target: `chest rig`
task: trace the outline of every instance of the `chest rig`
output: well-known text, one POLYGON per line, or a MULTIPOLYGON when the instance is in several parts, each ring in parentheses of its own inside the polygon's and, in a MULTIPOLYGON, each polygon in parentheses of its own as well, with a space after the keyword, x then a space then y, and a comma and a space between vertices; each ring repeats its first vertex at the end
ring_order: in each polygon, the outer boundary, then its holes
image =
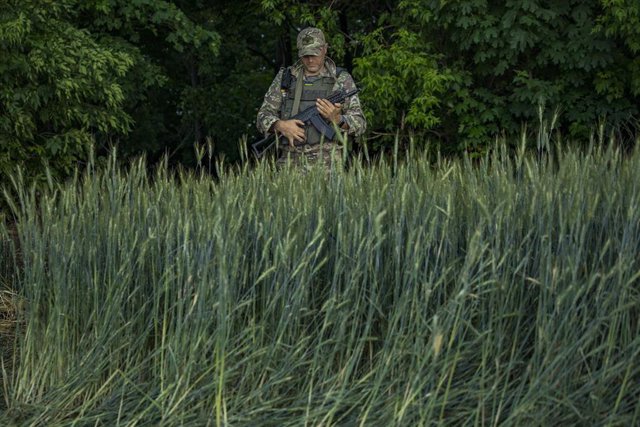
MULTIPOLYGON (((304 82, 297 80, 302 76, 302 72, 297 77, 291 73, 290 68, 286 68, 284 72, 281 85, 281 89, 283 96, 283 100, 281 112, 281 118, 287 119, 301 111, 315 105, 317 98, 326 98, 332 93, 337 77, 323 76, 312 81, 304 82), (301 93, 298 96, 296 93, 299 89, 301 93), (298 102, 296 106, 296 97, 299 97, 298 102)), ((321 142, 322 136, 312 125, 307 125, 305 129, 306 144, 317 144, 321 142)), ((339 75, 343 70, 338 68, 335 75, 339 75)))

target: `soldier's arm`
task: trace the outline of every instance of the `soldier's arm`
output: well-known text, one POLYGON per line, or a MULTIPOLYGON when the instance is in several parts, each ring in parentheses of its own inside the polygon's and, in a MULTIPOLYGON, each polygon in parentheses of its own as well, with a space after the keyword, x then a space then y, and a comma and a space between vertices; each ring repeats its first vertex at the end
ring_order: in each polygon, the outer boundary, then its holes
POLYGON ((279 115, 282 101, 282 97, 280 87, 284 69, 281 69, 274 79, 265 95, 262 105, 259 110, 257 116, 256 124, 258 131, 265 135, 273 131, 272 127, 277 120, 279 120, 279 115))
POLYGON ((303 141, 305 137, 304 124, 301 120, 280 120, 280 112, 282 101, 281 83, 284 69, 281 69, 274 79, 269 89, 265 95, 263 103, 258 113, 256 124, 259 131, 265 135, 269 133, 276 133, 283 136, 288 140, 290 145, 293 145, 294 141, 303 141))
MULTIPOLYGON (((349 134, 356 136, 362 135, 366 130, 366 121, 358 95, 357 94, 345 100, 345 101, 342 105, 343 128, 347 130, 349 134)), ((336 89, 341 89, 347 91, 354 90, 356 87, 355 83, 351 75, 346 72, 342 72, 338 78, 336 85, 336 89)))

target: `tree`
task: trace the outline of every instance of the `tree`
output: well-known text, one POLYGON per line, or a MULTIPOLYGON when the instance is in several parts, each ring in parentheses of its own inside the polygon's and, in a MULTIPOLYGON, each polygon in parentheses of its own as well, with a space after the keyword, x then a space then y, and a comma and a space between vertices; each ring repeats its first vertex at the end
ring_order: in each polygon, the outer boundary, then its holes
POLYGON ((191 153, 194 140, 205 138, 197 135, 200 126, 189 113, 194 105, 190 98, 198 84, 194 77, 194 64, 217 55, 220 41, 217 33, 194 22, 174 2, 158 0, 86 0, 34 1, 2 0, 0 11, 0 77, 2 84, 0 91, 0 168, 4 176, 14 165, 23 165, 36 176, 42 170, 41 163, 45 160, 57 175, 64 176, 84 157, 88 147, 95 142, 104 147, 119 143, 125 155, 147 152, 160 154, 177 150, 189 134, 190 140, 187 149, 191 153))
POLYGON ((0 8, 0 85, 0 170, 5 177, 17 165, 23 165, 33 176, 42 170, 42 161, 48 162, 53 172, 62 175, 70 172, 77 160, 82 159, 96 132, 125 134, 134 125, 131 116, 124 111, 125 93, 123 83, 134 62, 132 55, 99 42, 86 31, 74 26, 71 21, 77 10, 78 3, 74 0, 47 1, 25 0, 2 0, 0 8))
POLYGON ((524 123, 538 123, 541 104, 548 116, 560 111, 558 125, 566 135, 585 139, 596 125, 606 122, 610 130, 630 129, 629 134, 636 132, 640 101, 640 7, 636 0, 511 0, 504 2, 485 0, 453 1, 431 0, 346 1, 252 0, 248 2, 191 0, 0 0, 0 170, 4 175, 16 164, 23 165, 36 176, 44 159, 61 177, 70 172, 94 140, 103 148, 116 143, 125 156, 145 153, 153 159, 168 152, 174 162, 194 163, 194 145, 213 139, 217 154, 237 159, 237 142, 244 135, 255 136, 255 115, 266 89, 279 68, 294 62, 296 33, 308 24, 324 29, 329 41, 331 57, 352 73, 362 90, 360 95, 369 121, 370 136, 381 149, 399 136, 415 135, 421 141, 433 134, 448 150, 480 152, 498 136, 519 134, 524 123))
POLYGON ((640 3, 633 0, 601 0, 603 11, 598 20, 597 31, 609 37, 618 39, 620 44, 626 48, 626 53, 623 48, 618 54, 619 58, 618 67, 600 73, 597 82, 598 92, 604 94, 611 100, 619 99, 629 93, 636 97, 640 97, 640 3))
POLYGON ((623 52, 617 41, 597 31, 594 24, 601 11, 599 1, 558 1, 516 0, 504 2, 481 0, 464 1, 404 0, 401 5, 423 26, 422 39, 432 41, 436 50, 444 55, 444 63, 453 70, 454 79, 450 83, 450 95, 443 101, 448 107, 448 133, 453 144, 468 150, 479 150, 500 133, 517 134, 525 122, 538 123, 539 106, 543 106, 549 116, 559 111, 559 125, 569 137, 586 138, 599 122, 605 120, 612 129, 627 124, 638 112, 637 94, 621 91, 614 93, 604 83, 603 77, 614 75, 629 65, 631 58, 623 52))
POLYGON ((362 56, 355 61, 354 73, 365 89, 361 97, 365 106, 369 126, 374 137, 382 136, 375 145, 379 147, 393 143, 396 137, 414 136, 424 142, 426 134, 441 125, 441 101, 449 81, 453 78, 451 71, 439 65, 440 55, 434 52, 430 44, 421 37, 419 30, 396 16, 395 18, 388 17, 394 30, 390 35, 382 26, 361 38, 364 48, 362 56))
MULTIPOLYGON (((167 153, 181 161, 187 161, 192 154, 194 144, 205 139, 206 132, 198 115, 197 97, 202 91, 199 73, 199 64, 210 61, 218 55, 221 39, 209 17, 201 12, 206 9, 202 1, 126 0, 89 0, 82 3, 80 22, 100 39, 125 51, 137 59, 127 79, 127 95, 125 108, 136 124, 130 133, 117 139, 124 157, 145 153, 152 159, 167 153)), ((111 144, 114 138, 103 138, 101 142, 111 144)))

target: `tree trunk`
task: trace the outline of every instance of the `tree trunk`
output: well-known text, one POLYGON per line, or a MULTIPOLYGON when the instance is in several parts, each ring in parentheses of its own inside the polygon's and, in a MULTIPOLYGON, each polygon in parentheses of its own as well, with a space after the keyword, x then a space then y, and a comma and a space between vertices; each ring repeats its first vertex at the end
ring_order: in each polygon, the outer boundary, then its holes
POLYGON ((282 67, 294 64, 293 63, 292 46, 290 34, 290 26, 288 20, 285 20, 281 28, 280 34, 277 45, 276 49, 276 53, 275 74, 282 67))
POLYGON ((339 19, 340 29, 343 34, 347 37, 347 45, 345 51, 345 55, 343 65, 351 74, 353 65, 353 53, 352 49, 348 46, 349 40, 348 41, 349 34, 348 19, 347 14, 345 8, 341 8, 339 12, 339 19))
MULTIPOLYGON (((202 142, 203 138, 202 133, 202 127, 198 110, 193 115, 194 144, 198 144, 202 142)), ((189 63, 189 69, 191 85, 195 90, 199 85, 199 81, 196 64, 196 59, 192 57, 189 63)))

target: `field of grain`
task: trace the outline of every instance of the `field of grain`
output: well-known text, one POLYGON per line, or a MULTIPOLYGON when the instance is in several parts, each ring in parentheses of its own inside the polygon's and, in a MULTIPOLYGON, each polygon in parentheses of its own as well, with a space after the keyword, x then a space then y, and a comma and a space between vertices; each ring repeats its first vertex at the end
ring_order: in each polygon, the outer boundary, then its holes
POLYGON ((544 156, 512 153, 500 146, 481 160, 432 160, 425 154, 401 161, 326 173, 316 169, 276 171, 266 165, 222 172, 216 181, 206 174, 174 174, 161 165, 151 173, 143 160, 122 169, 113 159, 41 194, 18 185, 11 202, 17 219, 21 261, 14 259, 15 246, 5 244, 0 273, 18 307, 12 330, 11 356, 3 355, 0 425, 203 425, 258 426, 579 425, 639 425, 640 419, 640 153, 622 154, 614 149, 568 150, 544 156))

